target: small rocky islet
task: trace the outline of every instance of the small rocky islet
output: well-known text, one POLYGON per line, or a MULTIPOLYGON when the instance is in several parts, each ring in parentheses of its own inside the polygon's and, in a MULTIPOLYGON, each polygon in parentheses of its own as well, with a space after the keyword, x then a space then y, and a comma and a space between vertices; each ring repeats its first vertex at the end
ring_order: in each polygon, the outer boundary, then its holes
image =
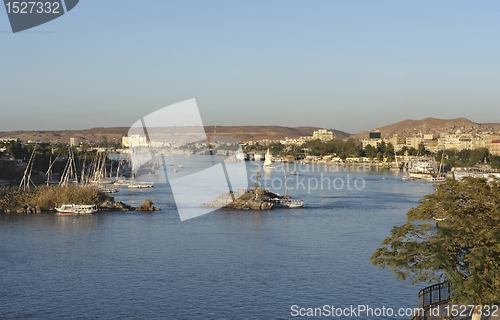
POLYGON ((231 191, 226 191, 218 195, 211 201, 200 205, 200 207, 210 207, 241 210, 269 210, 273 208, 274 204, 272 201, 289 198, 289 196, 281 196, 277 194, 258 186, 255 186, 247 190, 243 189, 239 189, 233 192, 234 198, 234 202, 230 192, 231 191))

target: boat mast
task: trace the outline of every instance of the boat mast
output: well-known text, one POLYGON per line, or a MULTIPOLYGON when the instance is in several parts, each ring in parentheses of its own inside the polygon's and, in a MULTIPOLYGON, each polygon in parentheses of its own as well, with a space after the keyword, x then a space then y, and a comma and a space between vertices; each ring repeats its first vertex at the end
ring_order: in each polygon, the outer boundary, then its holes
POLYGON ((19 188, 21 188, 25 189, 29 188, 30 182, 33 183, 31 180, 31 175, 34 161, 36 146, 37 148, 37 144, 35 144, 35 145, 29 160, 23 175, 23 177, 20 183, 19 188))
POLYGON ((288 194, 287 181, 286 172, 286 168, 285 170, 284 166, 283 164, 285 183, 285 192, 284 196, 287 196, 288 194))

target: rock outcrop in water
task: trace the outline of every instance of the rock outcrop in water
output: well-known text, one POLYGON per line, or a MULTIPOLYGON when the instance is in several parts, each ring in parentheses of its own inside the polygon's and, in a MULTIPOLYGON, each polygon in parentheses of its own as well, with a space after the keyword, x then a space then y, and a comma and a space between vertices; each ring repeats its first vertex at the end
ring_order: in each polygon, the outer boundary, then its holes
POLYGON ((273 199, 280 199, 282 197, 261 187, 253 187, 249 190, 239 189, 234 192, 235 201, 233 202, 231 195, 229 191, 224 192, 218 195, 211 201, 200 205, 200 207, 221 207, 229 209, 246 210, 268 210, 273 208, 274 204, 268 200, 273 199))

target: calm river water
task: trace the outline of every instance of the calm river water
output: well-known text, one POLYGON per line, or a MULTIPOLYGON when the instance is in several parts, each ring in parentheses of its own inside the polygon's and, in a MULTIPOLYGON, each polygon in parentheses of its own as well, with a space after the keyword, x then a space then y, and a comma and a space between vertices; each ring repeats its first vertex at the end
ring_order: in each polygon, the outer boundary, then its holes
MULTIPOLYGON (((301 172, 294 178, 337 178, 337 189, 324 187, 313 190, 290 190, 291 196, 305 200, 306 207, 301 209, 277 209, 269 211, 216 211, 200 217, 181 222, 167 184, 157 184, 154 189, 131 190, 123 187, 114 197, 130 205, 139 205, 145 197, 151 199, 163 210, 153 213, 131 212, 100 213, 88 216, 25 215, 0 215, 0 319, 293 319, 291 306, 298 308, 321 308, 325 305, 345 308, 351 305, 367 305, 371 308, 412 308, 417 306, 418 291, 426 285, 414 286, 403 283, 387 270, 378 269, 367 260, 394 226, 404 224, 406 212, 424 195, 433 192, 433 186, 426 182, 401 180, 402 172, 319 172, 301 172), (340 179, 346 180, 349 176, 351 183, 358 178, 358 188, 340 188, 340 179)), ((262 180, 282 177, 283 173, 274 171, 266 174, 261 170, 262 180)), ((380 319, 385 317, 367 316, 363 314, 353 319, 380 319)), ((395 315, 394 319, 409 319, 395 315)))

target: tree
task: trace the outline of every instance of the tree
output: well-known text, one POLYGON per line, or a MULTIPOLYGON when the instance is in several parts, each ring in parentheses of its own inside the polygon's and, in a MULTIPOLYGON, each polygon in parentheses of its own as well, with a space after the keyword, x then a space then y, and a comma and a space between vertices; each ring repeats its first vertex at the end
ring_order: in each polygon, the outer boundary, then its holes
POLYGON ((391 162, 395 161, 395 155, 394 146, 389 142, 386 146, 385 150, 384 155, 387 159, 387 161, 391 162))
POLYGON ((365 153, 367 157, 372 159, 376 157, 378 152, 378 150, 371 145, 367 145, 364 149, 365 153))
POLYGON ((454 294, 453 301, 466 304, 487 305, 500 302, 500 178, 489 182, 485 179, 467 177, 460 181, 449 181, 436 187, 435 193, 424 197, 416 208, 412 208, 407 214, 407 221, 403 226, 393 227, 390 237, 386 238, 370 259, 373 264, 383 268, 388 267, 402 280, 411 279, 414 284, 420 282, 446 282, 451 284, 454 294), (434 228, 435 218, 446 219, 439 222, 439 228, 434 228))
POLYGON ((418 147, 418 152, 420 155, 424 155, 428 153, 428 152, 425 147, 424 143, 420 143, 418 147))
POLYGON ((19 142, 9 141, 5 146, 7 153, 14 157, 14 158, 19 159, 23 158, 23 154, 24 156, 27 151, 25 152, 21 143, 19 142))
POLYGON ((378 151, 383 154, 384 154, 384 151, 385 153, 387 147, 385 142, 383 140, 378 146, 378 151))
POLYGON ((397 152, 397 155, 405 155, 405 153, 408 149, 407 146, 403 146, 400 151, 397 152))

